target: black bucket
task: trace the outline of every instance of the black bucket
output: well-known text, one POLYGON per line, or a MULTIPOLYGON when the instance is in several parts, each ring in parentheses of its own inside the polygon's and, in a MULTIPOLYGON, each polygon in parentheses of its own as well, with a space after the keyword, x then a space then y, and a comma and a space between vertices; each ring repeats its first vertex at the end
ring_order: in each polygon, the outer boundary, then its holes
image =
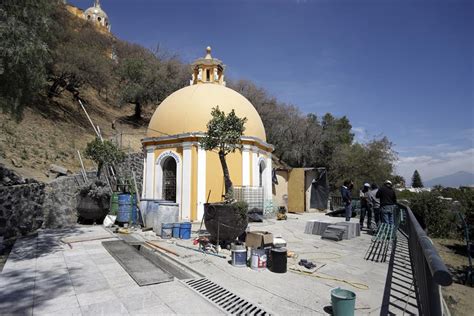
POLYGON ((286 248, 273 248, 271 251, 271 271, 275 273, 286 273, 287 271, 287 252, 286 248))

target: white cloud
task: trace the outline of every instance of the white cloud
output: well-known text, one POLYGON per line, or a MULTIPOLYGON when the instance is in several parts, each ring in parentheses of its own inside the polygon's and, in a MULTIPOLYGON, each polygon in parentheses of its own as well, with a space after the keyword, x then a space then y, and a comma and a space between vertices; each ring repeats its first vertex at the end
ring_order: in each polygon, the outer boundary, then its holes
POLYGON ((450 152, 441 152, 431 155, 425 155, 400 157, 396 167, 397 172, 404 177, 409 185, 414 170, 418 170, 423 180, 428 180, 434 178, 451 174, 460 171, 474 172, 474 148, 468 148, 470 149, 450 152))
POLYGON ((355 134, 355 141, 360 143, 364 143, 368 141, 368 135, 367 130, 363 127, 352 127, 351 131, 355 134))

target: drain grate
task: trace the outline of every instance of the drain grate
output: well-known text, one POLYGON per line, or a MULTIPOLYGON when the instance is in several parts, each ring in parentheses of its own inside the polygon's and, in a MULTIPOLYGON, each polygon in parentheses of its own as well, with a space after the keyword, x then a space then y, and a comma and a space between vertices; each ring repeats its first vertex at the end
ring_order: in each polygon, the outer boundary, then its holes
POLYGON ((233 293, 205 278, 201 278, 199 279, 193 279, 184 281, 185 284, 211 302, 215 304, 228 314, 235 315, 271 315, 258 306, 253 304, 233 293))

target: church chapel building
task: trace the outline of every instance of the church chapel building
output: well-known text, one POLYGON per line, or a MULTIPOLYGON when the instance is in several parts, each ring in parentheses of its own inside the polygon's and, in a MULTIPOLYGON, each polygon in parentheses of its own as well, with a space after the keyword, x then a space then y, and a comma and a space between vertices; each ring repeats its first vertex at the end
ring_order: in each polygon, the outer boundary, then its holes
POLYGON ((180 220, 200 221, 204 213, 204 204, 223 201, 225 190, 223 173, 217 152, 204 150, 200 145, 199 141, 207 132, 207 124, 211 118, 211 109, 217 106, 227 114, 233 109, 238 117, 246 117, 245 131, 242 137, 242 148, 226 156, 230 176, 234 186, 263 186, 264 201, 272 201, 272 156, 273 146, 267 143, 265 131, 261 118, 254 107, 244 96, 225 86, 224 75, 225 65, 218 59, 211 57, 211 48, 208 47, 204 58, 197 59, 192 65, 192 78, 189 86, 174 92, 160 104, 154 113, 149 124, 146 137, 142 141, 145 154, 142 198, 147 199, 166 200, 179 203, 180 220))

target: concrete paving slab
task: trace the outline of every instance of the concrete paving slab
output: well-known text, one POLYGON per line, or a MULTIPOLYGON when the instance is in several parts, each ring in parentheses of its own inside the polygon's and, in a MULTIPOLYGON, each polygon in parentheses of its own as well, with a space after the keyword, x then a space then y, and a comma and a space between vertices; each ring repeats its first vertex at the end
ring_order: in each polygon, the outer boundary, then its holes
POLYGON ((37 316, 80 316, 83 314, 82 313, 81 309, 77 307, 78 308, 69 308, 61 310, 53 311, 41 312, 37 312, 35 308, 34 315, 37 316))
POLYGON ((149 306, 139 310, 135 310, 131 313, 134 315, 141 316, 146 316, 165 315, 172 315, 177 313, 174 311, 169 307, 165 305, 158 305, 156 306, 149 306))
POLYGON ((85 279, 73 281, 74 289, 77 295, 84 293, 88 293, 92 292, 103 291, 107 290, 110 288, 108 283, 106 279, 103 277, 99 278, 91 279, 85 279))
POLYGON ((81 305, 81 309, 82 315, 86 316, 91 315, 91 316, 102 315, 130 315, 128 311, 125 306, 121 302, 121 301, 116 299, 112 300, 108 300, 105 298, 100 302, 84 306, 81 305))
MULTIPOLYGON (((171 243, 166 243, 167 247, 180 253, 183 262, 204 274, 212 281, 222 286, 236 294, 252 302, 263 305, 268 311, 279 314, 325 314, 324 307, 330 304, 330 290, 336 287, 343 287, 355 292, 357 296, 356 306, 362 309, 364 314, 369 314, 371 310, 376 310, 381 304, 387 268, 387 264, 369 262, 363 259, 366 250, 369 245, 371 237, 364 231, 360 237, 349 240, 344 240, 339 242, 324 240, 319 236, 304 234, 305 222, 312 219, 326 220, 332 222, 339 222, 339 218, 332 218, 316 213, 294 215, 290 213, 287 221, 268 220, 262 223, 250 223, 250 230, 263 230, 272 232, 274 236, 282 236, 287 242, 289 251, 294 251, 298 256, 298 260, 288 260, 289 266, 304 258, 314 261, 318 267, 324 266, 317 274, 323 278, 318 278, 295 274, 291 272, 279 275, 268 271, 256 272, 248 268, 234 268, 226 260, 211 256, 202 255, 182 248, 176 247, 171 243), (363 284, 345 283, 352 281, 363 284)), ((191 241, 180 240, 179 243, 192 247, 191 241)))
POLYGON ((104 290, 91 292, 81 293, 76 294, 77 299, 82 309, 83 306, 97 304, 108 301, 114 300, 118 299, 114 293, 111 289, 108 289, 104 290))
MULTIPOLYGON (((70 315, 121 314, 146 315, 186 313, 193 314, 217 314, 221 311, 180 282, 174 281, 140 288, 115 260, 102 247, 101 240, 73 243, 71 248, 61 243, 60 238, 79 236, 86 238, 103 235, 107 233, 101 226, 79 226, 70 229, 39 231, 37 238, 20 239, 0 276, 0 314, 15 311, 22 313, 70 315), (68 310, 63 308, 67 302, 72 302, 75 297, 77 304, 71 303, 68 310)), ((176 246, 173 240, 161 241, 153 234, 145 233, 140 235, 142 239, 157 240, 164 246, 181 254, 180 261, 203 274, 211 281, 275 314, 293 315, 300 314, 316 315, 325 314, 323 307, 330 304, 330 289, 341 286, 357 293, 356 307, 360 308, 356 314, 378 314, 384 287, 387 264, 365 261, 363 257, 371 239, 364 231, 360 237, 339 242, 321 240, 319 236, 304 234, 305 222, 312 219, 322 219, 337 222, 338 218, 332 219, 316 213, 295 215, 289 214, 289 220, 278 222, 273 220, 250 224, 250 230, 266 230, 285 239, 289 249, 298 255, 298 259, 288 261, 289 267, 302 258, 312 259, 320 268, 319 273, 338 279, 350 280, 367 284, 369 289, 360 289, 339 281, 310 277, 289 272, 285 274, 275 274, 269 271, 257 272, 247 268, 236 268, 230 265, 227 260, 190 251, 176 246)), ((192 246, 192 240, 179 240, 180 245, 192 246)), ((200 226, 195 224, 194 231, 200 226)))
POLYGON ((61 296, 43 300, 39 300, 35 298, 34 307, 35 314, 38 313, 49 313, 63 310, 72 309, 79 309, 79 304, 75 294, 67 296, 61 296))

